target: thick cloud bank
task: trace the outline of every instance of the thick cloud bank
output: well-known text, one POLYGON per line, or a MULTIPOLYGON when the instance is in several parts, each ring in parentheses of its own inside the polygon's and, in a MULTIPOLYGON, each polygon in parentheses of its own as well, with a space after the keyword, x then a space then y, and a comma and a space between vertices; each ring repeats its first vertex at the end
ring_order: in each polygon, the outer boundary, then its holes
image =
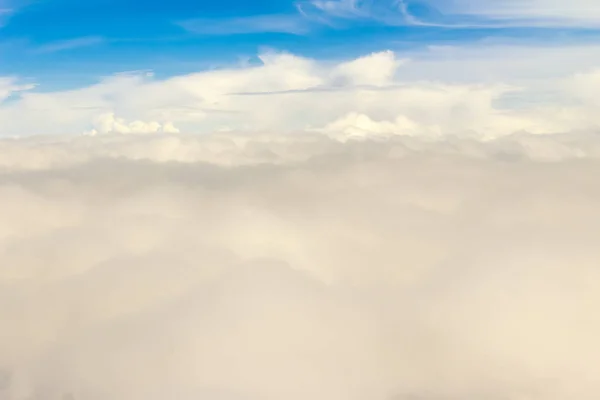
POLYGON ((250 63, 227 65, 217 69, 159 78, 146 71, 117 74, 103 78, 93 85, 58 91, 35 85, 19 77, 0 78, 0 137, 26 136, 33 134, 116 134, 131 135, 164 133, 261 132, 320 132, 339 139, 376 136, 383 137, 398 135, 436 138, 448 135, 467 135, 483 138, 495 138, 521 132, 540 134, 598 130, 600 79, 600 45, 515 46, 484 43, 470 46, 438 46, 412 51, 381 51, 352 59, 332 60, 313 59, 287 53, 266 52, 250 63))
POLYGON ((377 400, 436 399, 481 400, 582 400, 599 398, 600 276, 600 141, 594 133, 559 136, 516 135, 484 143, 464 138, 428 141, 405 137, 341 142, 322 135, 243 136, 226 134, 198 137, 158 133, 154 136, 47 137, 0 141, 0 398, 4 400, 377 400))

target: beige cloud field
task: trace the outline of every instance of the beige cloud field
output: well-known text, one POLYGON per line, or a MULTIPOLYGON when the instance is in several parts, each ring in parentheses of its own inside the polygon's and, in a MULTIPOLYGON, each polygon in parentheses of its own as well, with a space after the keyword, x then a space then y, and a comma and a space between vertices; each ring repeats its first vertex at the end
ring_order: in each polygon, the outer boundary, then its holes
POLYGON ((358 400, 459 399, 538 400, 596 399, 600 394, 599 338, 600 260, 600 141, 594 132, 550 135, 512 134, 489 140, 451 136, 435 139, 397 135, 349 140, 320 132, 297 134, 257 134, 221 133, 194 135, 161 132, 150 135, 115 134, 39 136, 0 140, 0 398, 8 400, 218 400, 358 400))

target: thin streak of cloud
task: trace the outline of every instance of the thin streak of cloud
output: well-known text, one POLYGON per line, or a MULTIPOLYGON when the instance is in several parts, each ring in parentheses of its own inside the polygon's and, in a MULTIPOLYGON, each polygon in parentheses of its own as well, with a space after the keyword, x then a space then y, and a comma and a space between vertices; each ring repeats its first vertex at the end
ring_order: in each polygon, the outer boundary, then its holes
POLYGON ((301 1, 296 4, 298 8, 306 17, 316 20, 327 21, 331 24, 335 20, 341 20, 350 21, 354 20, 371 21, 387 25, 408 25, 411 21, 407 21, 398 1, 382 1, 334 0, 316 0, 312 1, 301 1))
POLYGON ((233 18, 229 19, 207 19, 199 18, 182 21, 178 21, 177 24, 189 32, 201 35, 231 35, 261 33, 286 33, 296 35, 302 35, 310 32, 310 21, 304 18, 300 15, 260 15, 258 16, 233 18))
POLYGON ((7 20, 9 19, 13 12, 13 10, 11 9, 0 9, 0 28, 1 28, 5 25, 6 25, 7 20))
POLYGON ((105 39, 101 37, 97 36, 89 36, 87 37, 83 37, 53 42, 43 45, 37 48, 34 52, 40 54, 53 53, 98 45, 104 43, 105 39))
POLYGON ((316 93, 339 92, 345 92, 364 91, 377 92, 394 91, 399 89, 411 87, 411 84, 391 84, 386 86, 364 85, 329 86, 321 86, 304 89, 296 89, 280 91, 250 92, 236 92, 228 93, 228 95, 235 96, 267 96, 272 95, 295 94, 299 94, 304 93, 309 94, 316 93))
POLYGON ((7 99, 15 93, 26 91, 33 89, 37 85, 30 83, 23 83, 19 82, 16 78, 12 77, 0 77, 0 103, 7 99))
POLYGON ((0 0, 0 29, 8 23, 9 19, 36 0, 0 0))

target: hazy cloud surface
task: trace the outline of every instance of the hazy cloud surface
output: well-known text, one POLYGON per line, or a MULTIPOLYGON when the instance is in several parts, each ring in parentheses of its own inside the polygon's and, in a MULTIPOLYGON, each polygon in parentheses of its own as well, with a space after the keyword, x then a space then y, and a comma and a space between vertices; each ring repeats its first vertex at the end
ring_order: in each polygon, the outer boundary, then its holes
POLYGON ((32 137, 0 140, 0 400, 306 400, 448 399, 471 400, 591 400, 600 397, 600 313, 600 245, 600 140, 594 132, 563 135, 511 135, 489 141, 464 138, 422 139, 401 136, 347 141, 320 134, 278 135, 215 134, 202 136, 166 133, 157 126, 155 135, 116 135, 32 137))

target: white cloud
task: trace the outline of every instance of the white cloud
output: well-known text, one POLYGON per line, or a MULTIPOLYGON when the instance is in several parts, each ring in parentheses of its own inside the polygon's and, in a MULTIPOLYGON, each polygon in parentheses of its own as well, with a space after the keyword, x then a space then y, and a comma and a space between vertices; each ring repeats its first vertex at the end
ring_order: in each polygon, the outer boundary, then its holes
POLYGON ((116 134, 138 134, 157 133, 161 132, 166 133, 179 133, 179 130, 170 121, 163 124, 155 121, 146 122, 137 120, 129 123, 122 119, 117 117, 112 113, 107 113, 99 116, 94 122, 94 129, 88 132, 89 135, 118 133, 116 134))
POLYGON ((29 90, 34 88, 36 86, 33 84, 19 84, 17 79, 13 77, 0 77, 0 104, 10 96, 14 93, 29 90))
MULTIPOLYGON (((413 134, 460 135, 495 137, 525 131, 536 133, 551 133, 595 128, 598 103, 593 95, 597 82, 595 68, 600 60, 600 49, 594 46, 522 47, 491 43, 469 48, 441 47, 401 54, 388 51, 370 54, 353 60, 320 61, 283 53, 267 52, 260 55, 261 65, 243 65, 162 79, 143 73, 121 74, 106 78, 94 85, 67 91, 49 92, 25 91, 0 106, 0 135, 81 133, 95 129, 99 117, 112 114, 125 121, 122 126, 138 121, 137 126, 127 130, 153 132, 161 126, 172 126, 183 132, 205 133, 218 131, 291 132, 328 129, 349 115, 361 115, 374 123, 353 127, 368 133, 389 132, 395 121, 410 121, 413 134)), ((0 85, 0 95, 6 96, 16 90, 15 81, 4 79, 0 85)))
POLYGON ((341 63, 333 69, 332 74, 333 81, 339 84, 350 85, 368 85, 383 86, 392 84, 398 68, 402 63, 391 50, 383 52, 375 53, 351 61, 341 63))
POLYGON ((350 113, 318 130, 334 138, 342 141, 356 139, 369 139, 379 137, 385 138, 394 135, 423 136, 439 136, 439 127, 435 127, 429 132, 425 131, 413 121, 403 116, 397 117, 395 121, 375 121, 363 114, 350 113))
POLYGON ((0 328, 0 399, 17 400, 290 399, 342 400, 469 399, 592 400, 600 396, 597 338, 600 334, 598 261, 600 144, 597 134, 600 48, 594 46, 522 47, 494 44, 471 47, 439 47, 407 54, 380 51, 354 60, 320 61, 274 52, 262 54, 260 64, 158 79, 147 73, 117 74, 85 88, 41 93, 16 78, 0 78, 0 135, 19 137, 0 140, 0 321, 9 321, 0 328))
POLYGON ((600 142, 595 134, 517 135, 490 141, 450 138, 433 141, 407 137, 341 143, 319 134, 285 135, 158 135, 119 135, 34 137, 0 141, 0 320, 6 322, 0 331, 0 398, 8 400, 39 399, 49 400, 256 399, 465 399, 480 398, 550 400, 595 399, 600 395, 597 337, 600 333, 598 257, 600 142))

